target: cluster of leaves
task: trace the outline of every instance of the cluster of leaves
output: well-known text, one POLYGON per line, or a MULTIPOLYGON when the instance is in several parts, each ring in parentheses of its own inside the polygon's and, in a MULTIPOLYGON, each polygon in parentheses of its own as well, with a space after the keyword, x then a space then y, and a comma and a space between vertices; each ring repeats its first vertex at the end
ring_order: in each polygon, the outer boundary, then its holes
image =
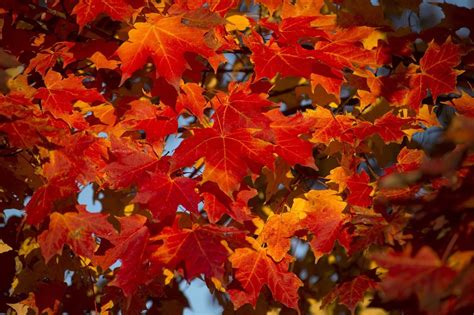
POLYGON ((92 311, 107 313, 180 313, 188 304, 178 284, 201 278, 227 313, 317 313, 320 307, 350 313, 368 306, 407 313, 460 314, 473 310, 474 274, 473 256, 474 106, 470 82, 474 72, 473 30, 468 27, 473 10, 445 3, 423 4, 419 1, 324 0, 165 0, 3 0, 0 4, 0 90, 0 204, 3 210, 0 232, 1 312, 81 314, 92 311), (91 188, 100 211, 93 211, 77 198, 83 191, 91 188), (435 24, 419 8, 443 14, 435 24), (25 210, 18 218, 9 209, 25 210))

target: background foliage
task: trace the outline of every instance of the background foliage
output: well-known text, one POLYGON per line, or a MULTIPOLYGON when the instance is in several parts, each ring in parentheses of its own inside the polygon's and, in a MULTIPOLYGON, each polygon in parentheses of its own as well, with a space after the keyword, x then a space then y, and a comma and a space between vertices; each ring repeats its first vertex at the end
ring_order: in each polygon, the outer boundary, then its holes
POLYGON ((88 312, 135 314, 141 312, 179 314, 188 304, 179 284, 202 278, 226 314, 317 314, 321 313, 470 314, 474 308, 473 224, 474 144, 472 9, 452 4, 415 1, 324 0, 208 0, 54 0, 3 0, 0 5, 0 141, 0 204, 3 210, 0 231, 1 287, 0 312, 81 314, 88 312), (85 189, 94 193, 94 204, 85 205, 78 198, 85 189))

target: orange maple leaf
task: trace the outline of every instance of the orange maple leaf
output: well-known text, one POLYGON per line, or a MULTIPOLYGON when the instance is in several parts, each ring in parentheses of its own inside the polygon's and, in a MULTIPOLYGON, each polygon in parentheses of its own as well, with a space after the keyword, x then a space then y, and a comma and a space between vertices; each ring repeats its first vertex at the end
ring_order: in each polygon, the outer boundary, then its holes
POLYGON ((272 293, 274 299, 289 307, 298 310, 298 288, 303 285, 302 281, 293 273, 288 271, 289 263, 290 260, 288 256, 283 260, 276 264, 266 253, 264 249, 256 250, 249 248, 238 248, 229 258, 235 271, 235 278, 237 282, 238 289, 232 289, 228 290, 230 296, 236 310, 248 302, 255 307, 258 297, 263 286, 266 285, 272 293))
POLYGON ((146 17, 146 22, 138 22, 134 24, 134 28, 129 32, 129 40, 121 45, 116 52, 122 62, 121 66, 122 76, 122 83, 127 79, 132 76, 133 72, 141 68, 147 61, 149 57, 153 60, 156 70, 156 75, 164 78, 171 84, 177 88, 179 87, 179 81, 184 71, 188 68, 188 64, 185 58, 185 53, 192 52, 207 58, 215 57, 216 53, 206 43, 205 37, 206 30, 187 26, 182 23, 182 16, 177 16, 165 17, 158 14, 148 14, 146 17))

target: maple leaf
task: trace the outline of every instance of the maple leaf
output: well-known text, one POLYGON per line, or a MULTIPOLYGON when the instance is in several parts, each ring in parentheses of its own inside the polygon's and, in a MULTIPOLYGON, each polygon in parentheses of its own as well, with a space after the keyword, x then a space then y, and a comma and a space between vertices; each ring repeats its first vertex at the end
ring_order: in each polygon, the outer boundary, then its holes
POLYGON ((110 152, 113 158, 104 168, 106 182, 113 188, 124 188, 137 183, 144 179, 148 171, 154 170, 159 164, 159 160, 154 153, 150 151, 147 147, 140 146, 134 142, 119 138, 111 137, 111 143, 110 152))
POLYGON ((254 189, 246 190, 240 190, 234 200, 220 190, 215 183, 207 182, 201 186, 200 190, 204 203, 204 209, 206 212, 211 223, 215 223, 221 219, 226 214, 228 215, 238 222, 242 223, 242 222, 252 219, 251 211, 247 204, 250 199, 254 197, 257 193, 254 189))
POLYGON ((337 69, 341 69, 345 67, 352 68, 355 66, 361 67, 366 66, 372 66, 376 67, 389 61, 389 58, 381 48, 371 49, 365 49, 361 42, 376 30, 369 27, 352 27, 350 28, 344 29, 332 35, 329 41, 318 41, 315 46, 312 52, 312 56, 325 64, 327 64, 337 69))
POLYGON ((153 253, 150 259, 155 263, 159 263, 169 268, 176 269, 180 264, 184 264, 186 280, 190 280, 199 275, 202 274, 209 278, 213 277, 222 280, 224 273, 224 264, 229 254, 227 249, 222 245, 221 241, 227 238, 243 239, 243 233, 234 228, 228 228, 216 226, 202 226, 194 224, 191 229, 182 229, 176 226, 165 228, 162 233, 152 239, 158 241, 163 241, 163 245, 159 246, 153 253))
POLYGON ((134 202, 146 205, 150 210, 155 218, 162 220, 174 215, 176 213, 178 206, 183 206, 186 210, 198 214, 198 204, 200 201, 200 196, 196 193, 195 188, 197 181, 186 177, 177 177, 171 178, 168 172, 169 166, 164 160, 158 169, 149 175, 150 176, 139 183, 139 190, 133 201, 134 202))
POLYGON ((434 307, 437 300, 443 296, 457 273, 454 270, 444 264, 430 247, 424 246, 412 258, 411 251, 411 247, 407 247, 403 252, 394 252, 380 253, 373 256, 378 265, 388 270, 380 284, 386 299, 390 300, 395 299, 405 299, 414 294, 418 296, 422 309, 429 309, 434 307))
POLYGON ((208 47, 204 39, 205 30, 184 25, 181 21, 181 16, 164 17, 158 14, 148 14, 146 17, 146 22, 138 22, 134 24, 134 28, 129 33, 129 40, 121 45, 116 52, 121 61, 122 83, 131 76, 133 72, 141 68, 147 61, 149 57, 153 60, 156 68, 156 75, 164 78, 171 84, 177 88, 182 74, 188 66, 184 56, 186 52, 192 52, 208 58, 217 56, 214 51, 208 47))
POLYGON ((291 246, 290 240, 294 235, 296 231, 300 228, 300 218, 293 212, 287 212, 285 213, 271 215, 267 220, 259 237, 260 242, 268 245, 267 254, 277 262, 281 261, 287 254, 291 246))
POLYGON ((255 308, 257 299, 263 286, 266 285, 270 290, 274 299, 291 308, 298 310, 298 288, 303 285, 302 281, 294 274, 288 271, 289 263, 290 260, 288 256, 277 264, 267 254, 264 249, 257 250, 249 248, 238 248, 229 258, 233 268, 236 269, 235 274, 235 278, 237 282, 238 288, 229 289, 228 292, 236 310, 245 304, 249 303, 255 308))
POLYGON ((456 87, 456 83, 457 71, 453 69, 460 63, 460 54, 458 46, 448 40, 440 46, 434 42, 430 43, 424 55, 420 61, 420 73, 413 74, 410 79, 410 91, 407 97, 407 102, 410 107, 417 110, 421 104, 422 99, 427 95, 427 90, 429 90, 433 99, 436 100, 439 95, 454 92, 456 87))
POLYGON ((120 63, 119 62, 115 60, 111 60, 107 59, 105 55, 101 52, 100 51, 96 51, 88 58, 94 65, 96 69, 109 69, 113 70, 117 68, 118 67, 120 63))
POLYGON ((327 183, 334 183, 338 185, 338 192, 340 193, 346 189, 347 185, 347 179, 349 176, 348 172, 344 167, 338 166, 340 167, 333 168, 330 172, 330 174, 324 177, 330 181, 327 183))
POLYGON ((26 215, 26 222, 29 224, 35 225, 39 224, 45 220, 49 213, 53 211, 55 201, 62 199, 76 192, 77 192, 77 187, 72 180, 54 179, 56 180, 51 180, 46 184, 38 188, 33 194, 25 208, 26 215))
POLYGON ((2 122, 0 122, 0 130, 7 134, 10 145, 17 147, 31 147, 43 143, 46 137, 53 137, 58 136, 64 132, 65 123, 51 118, 51 117, 42 113, 32 102, 26 95, 17 93, 13 94, 0 96, 0 116, 2 116, 2 122))
POLYGON ((107 237, 107 240, 112 243, 113 247, 109 249, 107 249, 103 255, 95 255, 93 258, 94 263, 100 266, 104 269, 108 268, 118 260, 128 257, 134 257, 134 262, 136 265, 141 257, 140 253, 144 248, 148 240, 149 233, 148 228, 144 225, 147 219, 145 217, 138 215, 134 215, 129 217, 121 217, 117 218, 120 224, 120 232, 107 237))
POLYGON ((105 101, 102 95, 96 89, 88 89, 83 86, 83 78, 70 75, 67 78, 63 79, 60 73, 51 70, 46 73, 44 80, 46 87, 38 89, 34 97, 42 100, 42 107, 46 110, 52 113, 55 117, 64 119, 68 123, 70 120, 68 115, 72 112, 73 107, 72 102, 79 100, 86 102, 105 101))
POLYGON ((356 120, 354 117, 347 115, 335 115, 328 109, 318 106, 316 110, 309 110, 305 112, 304 116, 314 122, 313 128, 315 130, 310 141, 318 143, 328 143, 333 140, 337 140, 353 144, 359 139, 367 136, 367 134, 362 134, 359 130, 364 130, 374 127, 368 122, 356 120))
MULTIPOLYGON (((275 75, 279 74, 282 76, 309 77, 312 71, 314 60, 311 56, 311 53, 298 45, 280 48, 275 42, 271 42, 266 46, 260 38, 256 39, 248 40, 247 44, 252 52, 251 59, 254 64, 256 76, 256 80, 263 78, 272 79, 275 75), (301 67, 302 63, 306 66, 301 67)), ((254 35, 255 37, 260 35, 254 35)))
POLYGON ((0 95, 0 115, 5 117, 9 119, 13 119, 14 117, 23 118, 27 116, 32 115, 38 114, 35 107, 29 98, 24 95, 20 94, 10 94, 8 95, 0 95))
POLYGON ((312 87, 315 89, 319 84, 326 92, 335 96, 339 101, 341 88, 344 82, 344 78, 343 73, 339 70, 329 67, 323 64, 318 64, 316 73, 312 73, 310 77, 312 87))
POLYGON ((27 119, 15 119, 11 121, 0 123, 0 130, 4 132, 8 135, 9 143, 13 146, 20 148, 30 148, 36 145, 40 145, 44 142, 45 138, 44 136, 58 136, 63 133, 64 122, 53 120, 46 116, 37 116, 33 114, 27 119))
POLYGON ((365 294, 368 290, 376 288, 377 283, 373 280, 364 275, 361 275, 356 277, 351 280, 338 284, 330 293, 326 295, 323 301, 322 307, 336 300, 341 304, 343 304, 348 307, 352 314, 354 314, 357 304, 363 300, 365 294))
POLYGON ((317 16, 321 14, 320 12, 324 4, 324 0, 299 0, 295 3, 291 1, 287 1, 283 0, 282 15, 284 18, 298 16, 317 16))
POLYGON ((451 100, 451 103, 458 113, 467 117, 474 118, 474 98, 467 93, 463 92, 461 96, 462 97, 456 98, 451 100))
POLYGON ((76 254, 88 258, 92 258, 97 246, 95 237, 103 237, 107 238, 117 232, 107 220, 107 215, 103 214, 89 213, 85 211, 82 207, 78 207, 78 212, 69 212, 62 214, 55 212, 50 217, 49 229, 39 235, 38 240, 45 261, 49 262, 54 255, 62 252, 63 246, 67 244, 76 254))
POLYGON ((92 106, 84 102, 79 101, 74 104, 74 108, 79 110, 83 115, 87 115, 91 113, 96 118, 102 123, 107 126, 96 125, 92 126, 91 125, 91 129, 97 128, 97 133, 104 131, 106 131, 108 126, 112 126, 116 123, 117 117, 115 111, 115 109, 112 104, 108 103, 101 104, 96 106, 92 106))
POLYGON ((133 239, 131 239, 126 243, 129 247, 126 251, 127 254, 122 256, 121 261, 122 264, 115 277, 108 285, 119 287, 123 292, 126 297, 131 297, 141 285, 147 284, 150 280, 150 276, 146 267, 143 261, 145 253, 148 243, 149 233, 146 228, 140 228, 134 235, 133 239))
POLYGON ((4 253, 12 250, 12 247, 11 247, 7 244, 2 241, 4 240, 0 240, 0 254, 3 254, 4 253))
POLYGON ((79 183, 86 184, 94 181, 103 176, 101 172, 105 165, 105 160, 108 156, 107 151, 107 144, 103 139, 97 138, 86 132, 78 132, 69 137, 66 141, 58 141, 58 145, 63 147, 59 150, 54 150, 49 153, 49 163, 45 164, 43 168, 43 173, 48 179, 59 178, 66 181, 76 179, 79 183))
POLYGON ((274 170, 264 167, 262 170, 262 174, 265 178, 266 183, 265 194, 265 201, 267 202, 279 192, 284 185, 286 187, 292 184, 291 183, 293 178, 291 174, 291 170, 289 165, 281 158, 277 157, 275 163, 274 170))
POLYGON ((306 199, 296 198, 290 212, 301 218, 300 225, 310 231, 314 236, 310 243, 315 255, 320 255, 328 253, 333 249, 336 240, 348 250, 349 249, 350 237, 348 233, 343 227, 344 223, 349 219, 343 212, 347 205, 335 191, 329 190, 312 190, 304 195, 306 199))
POLYGON ((310 40, 317 37, 323 38, 327 38, 329 37, 326 31, 311 26, 311 22, 315 21, 317 17, 303 16, 299 16, 297 17, 292 17, 283 19, 279 24, 271 23, 266 20, 264 20, 261 22, 263 26, 272 30, 273 32, 272 37, 276 39, 279 44, 284 45, 297 44, 301 44, 305 40, 310 40))
POLYGON ((177 148, 173 157, 174 169, 192 165, 199 158, 204 157, 205 163, 205 167, 203 175, 203 182, 210 181, 217 183, 222 191, 229 195, 235 190, 239 188, 242 178, 248 174, 248 170, 265 165, 271 167, 273 161, 272 150, 270 145, 262 140, 256 138, 244 128, 237 129, 230 132, 226 131, 221 118, 217 114, 213 128, 195 129, 194 135, 184 140, 182 144, 177 148))
POLYGON ((210 103, 208 102, 203 94, 205 90, 202 87, 195 83, 186 83, 180 87, 184 93, 179 94, 178 99, 176 103, 176 111, 179 113, 183 112, 185 109, 187 110, 201 120, 204 118, 204 109, 210 106, 210 103))
POLYGON ((208 7, 210 11, 218 13, 223 17, 229 10, 233 8, 238 4, 237 0, 176 0, 175 5, 185 9, 186 10, 198 10, 203 7, 208 7))
POLYGON ((204 208, 208 216, 209 221, 212 223, 216 223, 228 212, 228 208, 226 205, 226 200, 229 205, 231 202, 230 198, 224 194, 224 201, 219 200, 215 194, 207 192, 202 192, 201 195, 203 199, 204 204, 204 208))
POLYGON ((0 228, 0 246, 8 244, 3 254, 0 287, 17 313, 139 313, 146 309, 151 313, 178 314, 188 305, 179 284, 200 277, 211 290, 228 296, 220 301, 224 309, 256 306, 264 313, 280 305, 306 314, 330 303, 345 304, 353 313, 368 291, 373 291, 378 306, 389 312, 440 314, 463 313, 472 308, 473 252, 466 249, 472 236, 469 217, 474 156, 467 147, 473 143, 471 81, 474 53, 466 31, 470 10, 449 4, 421 5, 423 1, 381 0, 377 6, 369 0, 241 0, 176 0, 170 1, 108 0, 24 1, 4 0, 0 2, 0 95, 0 204, 2 209, 26 209, 23 220, 7 212, 0 228), (434 26, 429 23, 418 32, 395 24, 403 12, 413 11, 423 17, 427 7, 443 12, 443 20, 434 26), (444 134, 441 145, 430 145, 430 159, 411 142, 415 131, 426 129, 444 134), (304 258, 291 249, 292 240, 307 242, 311 250, 304 258), (332 275, 336 270, 340 280, 330 288, 316 277, 332 275), (379 266, 376 283, 371 264, 363 263, 349 270, 348 263, 370 261, 379 266), (333 252, 336 258, 309 266, 310 260, 333 252), (87 213, 79 203, 103 207, 103 213, 87 213), (316 292, 322 303, 305 295, 316 292), (376 247, 381 252, 373 256, 368 252, 376 247), (94 283, 107 287, 91 290, 94 283), (421 103, 429 95, 433 102, 421 103), (410 239, 417 248, 412 254, 410 239))
POLYGON ((121 288, 126 297, 130 297, 137 289, 141 285, 145 284, 149 279, 148 270, 144 267, 145 252, 148 245, 148 241, 150 233, 147 227, 144 224, 147 218, 136 215, 135 216, 118 218, 120 225, 120 233, 107 238, 115 246, 106 251, 104 255, 98 256, 94 256, 93 261, 104 268, 108 267, 119 259, 121 260, 121 265, 119 270, 109 285, 121 288))
POLYGON ((347 198, 347 202, 353 205, 357 206, 366 207, 370 206, 371 202, 371 195, 373 188, 369 184, 370 178, 366 172, 362 172, 359 174, 355 173, 347 179, 346 183, 350 193, 349 197, 347 198))
POLYGON ((309 134, 313 124, 311 120, 306 120, 302 114, 298 113, 295 116, 287 117, 281 114, 280 110, 275 110, 268 114, 271 115, 272 121, 270 125, 271 131, 274 134, 276 142, 275 148, 275 152, 284 159, 291 165, 298 164, 315 168, 313 156, 313 144, 302 138, 306 135, 309 139, 309 134))
POLYGON ((77 133, 76 136, 68 139, 72 145, 61 150, 54 150, 49 153, 49 162, 43 166, 42 174, 47 180, 42 186, 36 189, 25 208, 26 214, 26 223, 36 225, 42 222, 54 209, 55 202, 63 199, 72 195, 78 191, 76 180, 82 179, 85 183, 94 180, 97 168, 100 167, 101 154, 102 154, 100 145, 95 145, 95 138, 90 138, 77 133), (86 155, 79 154, 77 152, 86 153, 86 155))
POLYGON ((91 0, 80 0, 73 8, 72 14, 77 16, 76 20, 81 29, 88 23, 94 20, 99 14, 104 13, 110 16, 112 19, 120 21, 130 18, 135 11, 133 7, 132 8, 132 3, 137 7, 143 3, 143 0, 139 1, 135 0, 131 1, 127 0, 105 0, 101 1, 91 0))
POLYGON ((152 144, 161 143, 164 139, 168 135, 176 132, 178 128, 177 115, 171 107, 164 105, 157 106, 153 104, 147 99, 141 99, 130 102, 131 109, 126 112, 122 115, 122 119, 114 128, 114 135, 118 137, 123 135, 126 131, 135 130, 144 131, 147 140, 152 144))
POLYGON ((269 128, 270 119, 261 112, 271 107, 273 103, 265 98, 264 96, 246 91, 247 86, 244 85, 238 86, 234 84, 230 84, 229 89, 229 93, 218 93, 215 97, 212 102, 213 107, 216 111, 215 115, 220 117, 218 118, 222 123, 223 128, 228 131, 231 131, 238 128, 261 129, 269 128))
POLYGON ((366 71, 362 74, 366 79, 367 85, 370 91, 370 92, 359 89, 358 94, 361 100, 361 109, 363 109, 367 106, 375 101, 379 97, 383 97, 391 104, 402 106, 404 105, 408 91, 405 86, 407 79, 406 69, 405 69, 400 65, 395 70, 393 74, 389 76, 377 76, 371 71, 366 71))
POLYGON ((376 119, 372 125, 366 123, 358 125, 354 130, 354 134, 358 139, 363 139, 372 135, 376 134, 380 136, 385 142, 394 142, 399 141, 406 135, 403 131, 404 127, 409 126, 409 124, 413 122, 413 119, 409 118, 402 118, 397 116, 390 112, 388 112, 381 117, 376 119))
POLYGON ((407 172, 415 170, 419 168, 424 157, 423 151, 419 150, 411 150, 405 147, 403 147, 400 151, 397 157, 397 164, 385 170, 386 175, 390 174, 396 171, 400 173, 407 172))
POLYGON ((31 59, 28 66, 25 70, 26 73, 30 73, 31 71, 35 70, 43 76, 45 76, 46 72, 52 68, 56 64, 58 60, 61 60, 63 68, 65 67, 75 60, 74 55, 70 50, 75 46, 75 42, 56 42, 51 48, 43 50, 36 55, 35 57, 31 59))
POLYGON ((412 122, 412 119, 406 119, 396 116, 389 112, 380 118, 376 119, 374 123, 374 133, 378 134, 385 142, 398 141, 403 138, 405 134, 402 130, 407 124, 412 122))

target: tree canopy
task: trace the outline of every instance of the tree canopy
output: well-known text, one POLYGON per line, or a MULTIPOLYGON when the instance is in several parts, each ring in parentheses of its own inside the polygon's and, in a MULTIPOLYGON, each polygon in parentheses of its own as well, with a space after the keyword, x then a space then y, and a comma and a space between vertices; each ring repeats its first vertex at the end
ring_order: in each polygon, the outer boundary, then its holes
POLYGON ((0 4, 0 238, 0 312, 24 314, 140 314, 180 314, 189 304, 180 286, 201 278, 225 314, 363 314, 372 310, 385 314, 471 314, 474 309, 474 217, 474 107, 472 86, 474 70, 472 8, 454 4, 415 0, 89 0, 3 0, 0 4), (89 190, 89 203, 80 199, 89 190))

